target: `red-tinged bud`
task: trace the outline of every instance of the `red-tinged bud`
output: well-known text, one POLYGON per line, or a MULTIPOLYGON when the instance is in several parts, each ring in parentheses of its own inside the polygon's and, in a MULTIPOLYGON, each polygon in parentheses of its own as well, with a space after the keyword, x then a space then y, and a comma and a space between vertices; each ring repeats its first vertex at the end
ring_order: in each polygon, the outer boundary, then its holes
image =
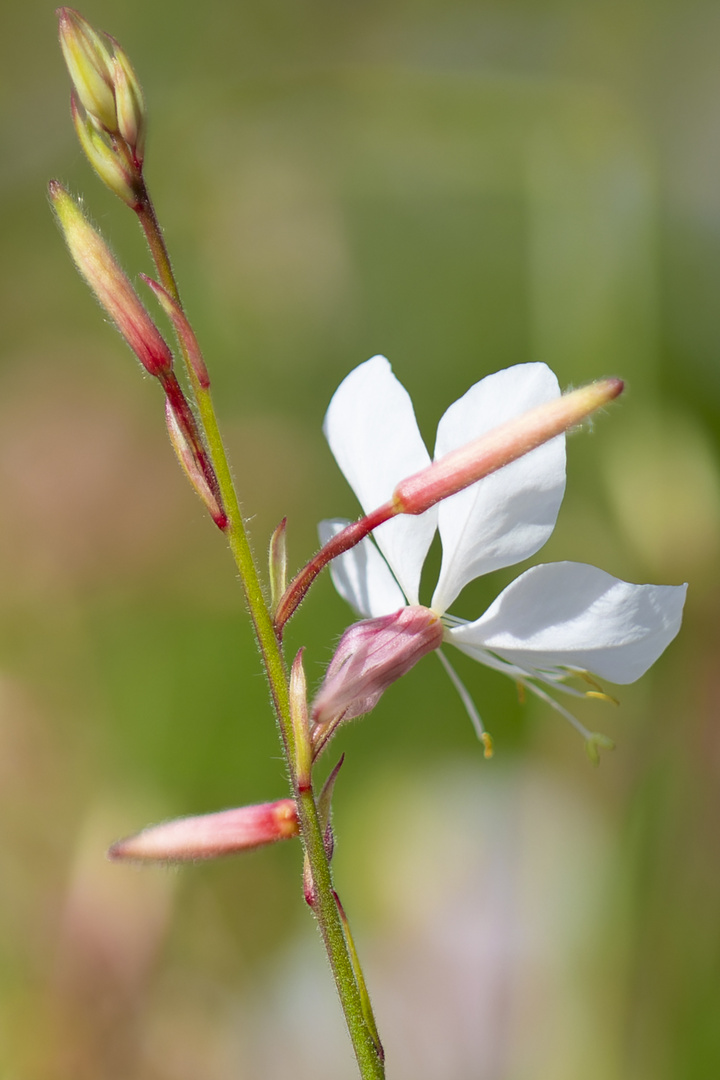
POLYGON ((171 443, 179 463, 192 486, 203 502, 216 525, 223 530, 227 527, 227 517, 216 496, 210 486, 192 445, 169 399, 166 398, 165 411, 166 423, 171 443))
POLYGON ((185 314, 176 300, 169 294, 165 288, 146 275, 142 274, 140 276, 154 293, 166 314, 173 324, 175 331, 185 351, 189 363, 196 376, 200 386, 204 389, 208 389, 210 385, 209 375, 196 337, 185 314))
POLYGON ((608 378, 571 392, 528 411, 494 429, 485 435, 446 455, 416 474, 400 482, 394 491, 392 505, 394 513, 421 514, 432 506, 492 473, 581 422, 594 411, 609 403, 623 391, 624 383, 620 378, 608 378))
POLYGON ((146 129, 145 120, 146 115, 143 92, 127 56, 114 39, 110 38, 113 47, 112 72, 119 133, 121 137, 132 150, 134 158, 139 165, 144 159, 145 134, 146 129))
POLYGON ((317 808, 320 824, 323 831, 323 840, 327 859, 331 862, 334 851, 334 833, 331 821, 332 799, 337 778, 344 761, 344 753, 328 777, 317 801, 317 808))
POLYGON ((172 353, 101 235, 90 224, 80 207, 58 181, 50 181, 49 193, 58 221, 75 264, 95 295, 143 366, 151 375, 162 378, 172 371, 172 353))
POLYGON ((211 814, 178 819, 159 825, 149 827, 132 837, 119 841, 110 848, 108 854, 111 859, 159 862, 169 862, 209 859, 253 849, 296 836, 300 832, 294 799, 284 799, 274 802, 252 805, 211 814))
POLYGON ((314 724, 312 733, 315 756, 320 752, 339 723, 359 716, 370 711, 387 688, 410 670, 422 657, 442 645, 443 629, 439 617, 427 608, 417 605, 403 608, 393 614, 356 623, 345 631, 327 670, 323 683, 313 704, 311 713, 314 724))

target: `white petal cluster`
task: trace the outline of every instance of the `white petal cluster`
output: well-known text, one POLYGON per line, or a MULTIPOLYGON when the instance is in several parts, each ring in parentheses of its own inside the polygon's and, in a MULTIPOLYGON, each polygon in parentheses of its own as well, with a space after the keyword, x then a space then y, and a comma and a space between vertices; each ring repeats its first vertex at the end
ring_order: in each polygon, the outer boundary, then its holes
MULTIPOLYGON (((338 591, 361 616, 375 618, 418 603, 422 566, 437 529, 442 542, 442 565, 430 608, 444 620, 444 640, 488 666, 524 682, 557 685, 570 674, 590 672, 618 684, 635 682, 654 662, 678 633, 687 586, 630 585, 590 565, 568 562, 540 565, 526 571, 501 593, 484 614, 470 623, 446 614, 466 584, 483 574, 526 560, 542 547, 553 530, 565 489, 565 437, 560 435, 417 517, 402 515, 382 524, 373 535, 331 563, 332 578, 338 591)), ((366 514, 389 499, 399 481, 429 465, 430 458, 418 429, 410 397, 393 374, 387 359, 377 355, 349 373, 332 398, 323 428, 335 458, 366 514)), ((446 411, 439 423, 434 455, 437 459, 561 393, 555 374, 542 362, 514 366, 480 380, 446 411)), ((319 525, 323 543, 348 523, 337 518, 319 525)))

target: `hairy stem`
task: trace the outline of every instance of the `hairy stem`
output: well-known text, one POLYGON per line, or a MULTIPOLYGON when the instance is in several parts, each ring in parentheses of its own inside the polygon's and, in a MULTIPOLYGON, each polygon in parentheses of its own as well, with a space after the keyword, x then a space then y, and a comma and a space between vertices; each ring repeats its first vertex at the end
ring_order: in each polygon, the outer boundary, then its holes
MULTIPOLYGON (((202 387, 181 342, 186 368, 227 519, 225 534, 238 571, 267 676, 298 809, 300 832, 313 883, 313 906, 333 974, 360 1071, 363 1080, 383 1080, 386 1072, 377 1052, 374 1019, 369 1023, 364 1011, 367 1007, 357 983, 350 953, 339 914, 315 799, 311 789, 299 790, 296 776, 293 727, 290 713, 288 676, 280 643, 262 590, 217 421, 209 387, 202 387)), ((136 211, 147 240, 162 285, 180 305, 180 297, 160 227, 150 198, 146 190, 143 199, 136 211)))

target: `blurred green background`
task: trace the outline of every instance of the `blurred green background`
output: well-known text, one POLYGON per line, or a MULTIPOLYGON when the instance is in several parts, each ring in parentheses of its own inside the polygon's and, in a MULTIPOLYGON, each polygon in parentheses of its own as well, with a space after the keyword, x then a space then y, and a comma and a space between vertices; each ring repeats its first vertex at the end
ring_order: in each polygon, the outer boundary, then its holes
MULTIPOLYGON (((538 558, 586 560, 630 581, 691 584, 683 634, 646 678, 620 692, 621 708, 587 702, 577 715, 619 743, 593 770, 575 733, 539 701, 520 705, 509 681, 455 657, 497 746, 494 761, 485 762, 461 705, 434 657, 389 691, 375 712, 336 739, 348 756, 336 791, 337 879, 366 967, 393 1080, 701 1080, 720 1074, 720 771, 718 586, 720 390, 720 6, 696 0, 383 1, 91 1, 82 14, 120 40, 142 78, 151 114, 146 171, 191 316, 204 347, 256 551, 261 559, 274 525, 288 514, 291 565, 310 557, 319 518, 357 512, 320 432, 334 387, 355 364, 383 351, 412 395, 429 445, 441 412, 483 374, 525 360, 546 360, 565 386, 616 372, 629 381, 625 398, 569 443, 569 488, 554 536, 538 558)), ((88 208, 134 275, 150 266, 133 218, 92 176, 74 140, 52 3, 4 4, 1 56, 0 657, 0 1077, 5 1080, 351 1079, 355 1070, 315 931, 301 898, 298 845, 177 871, 106 864, 107 844, 149 822, 282 796, 287 791, 268 698, 229 556, 176 467, 164 433, 161 400, 75 275, 46 203, 45 184, 54 175, 85 196, 88 208)), ((307 674, 316 684, 350 613, 324 578, 291 625, 289 649, 307 644, 307 674)), ((453 610, 472 619, 517 570, 472 585, 453 610)))

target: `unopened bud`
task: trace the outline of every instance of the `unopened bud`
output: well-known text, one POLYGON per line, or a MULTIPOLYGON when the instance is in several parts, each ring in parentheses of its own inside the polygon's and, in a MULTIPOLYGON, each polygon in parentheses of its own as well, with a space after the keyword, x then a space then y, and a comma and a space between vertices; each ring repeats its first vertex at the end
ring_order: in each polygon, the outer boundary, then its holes
POLYGON ((271 591, 271 609, 273 613, 277 610, 278 603, 285 591, 287 584, 287 546, 286 535, 287 519, 283 518, 272 534, 269 550, 269 575, 271 591))
POLYGON ((317 800, 317 809, 320 825, 323 832, 323 841, 328 861, 332 860, 334 849, 334 833, 331 820, 332 800, 336 781, 340 770, 344 762, 344 753, 329 775, 317 800))
POLYGON ((508 464, 579 423, 597 409, 607 404, 622 392, 624 385, 620 378, 608 378, 571 392, 528 411, 494 429, 485 435, 446 455, 424 469, 399 483, 394 492, 392 502, 394 512, 416 515, 508 464))
POLYGON ((294 800, 284 799, 274 802, 252 805, 211 814, 176 819, 160 825, 149 827, 137 834, 114 844, 107 853, 111 859, 163 862, 208 859, 253 849, 296 836, 299 832, 297 812, 294 800))
POLYGON ((142 164, 144 153, 146 114, 142 90, 127 56, 112 37, 96 30, 73 9, 61 7, 58 11, 60 44, 73 85, 73 120, 81 145, 93 168, 110 189, 135 210, 141 205, 144 195, 142 164))
POLYGON ((75 90, 85 110, 97 123, 108 131, 114 133, 118 130, 112 70, 112 56, 106 37, 99 33, 74 9, 63 7, 58 10, 60 46, 75 90))
POLYGON ((189 364, 194 372, 200 386, 204 389, 208 389, 210 385, 209 375, 195 334, 179 303, 169 294, 165 288, 145 274, 139 275, 152 291, 161 305, 165 313, 171 321, 179 340, 183 347, 189 364))
POLYGON ((87 114, 81 111, 73 94, 71 101, 71 110, 73 122, 80 144, 93 169, 110 190, 129 206, 134 209, 140 204, 142 193, 142 181, 140 175, 126 154, 120 153, 112 144, 105 133, 96 127, 87 114))
POLYGON ((403 608, 393 614, 359 622, 349 627, 343 635, 328 668, 322 685, 312 707, 314 752, 316 756, 339 723, 359 716, 370 711, 387 688, 410 670, 422 657, 442 645, 443 629, 438 616, 425 607, 416 605, 403 608))
POLYGON ((227 526, 227 516, 218 501, 208 482, 194 450, 169 399, 166 399, 165 411, 166 421, 169 437, 179 463, 192 486, 203 502, 215 523, 221 530, 227 526))
POLYGON ((294 659, 291 670, 289 684, 289 703, 294 739, 294 772, 298 791, 308 790, 311 785, 312 749, 310 736, 306 680, 302 661, 303 651, 302 648, 294 659))
POLYGON ((132 150, 136 161, 142 163, 144 155, 145 134, 146 126, 145 121, 146 115, 143 92, 133 69, 125 53, 114 40, 110 38, 113 46, 112 69, 119 134, 132 150))
POLYGON ((102 237, 90 224, 77 203, 58 181, 50 181, 49 193, 59 223, 72 257, 78 269, 143 366, 151 375, 162 378, 172 371, 172 355, 168 347, 117 261, 102 237))

